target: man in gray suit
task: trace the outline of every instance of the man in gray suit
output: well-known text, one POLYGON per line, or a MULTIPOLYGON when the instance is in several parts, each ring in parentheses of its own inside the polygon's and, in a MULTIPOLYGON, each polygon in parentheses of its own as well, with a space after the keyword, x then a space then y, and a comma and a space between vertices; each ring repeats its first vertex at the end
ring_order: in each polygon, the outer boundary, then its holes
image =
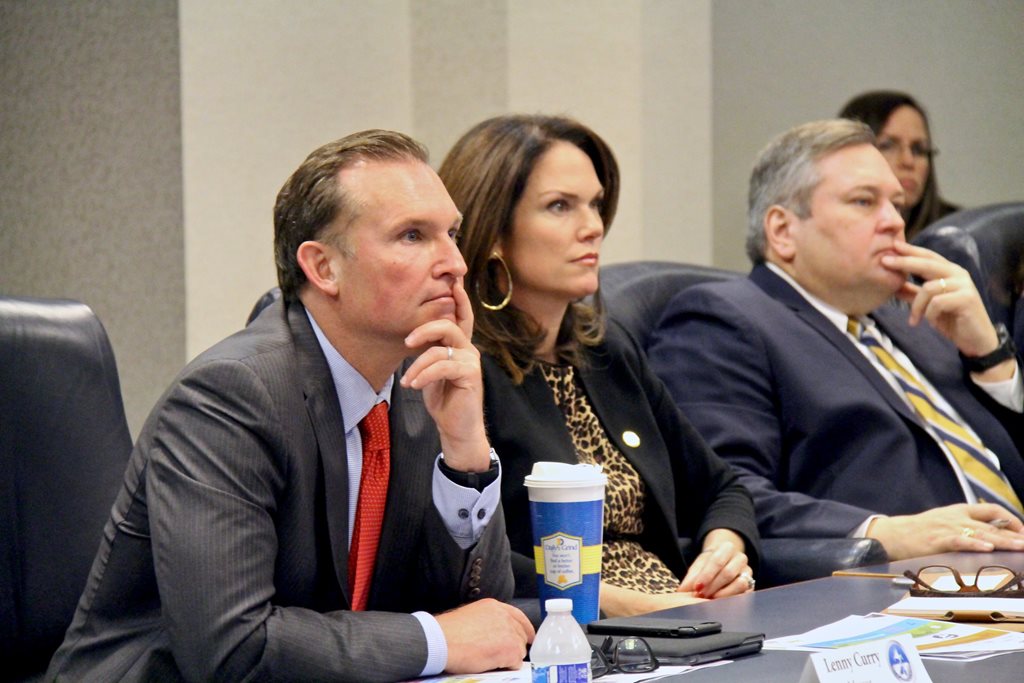
POLYGON ((500 467, 484 433, 480 356, 470 342, 473 314, 462 281, 466 268, 454 241, 461 217, 419 145, 402 134, 366 130, 315 150, 284 185, 275 207, 275 250, 282 299, 265 310, 250 326, 211 348, 188 365, 155 406, 138 440, 77 613, 47 673, 47 681, 282 680, 386 681, 447 672, 462 673, 520 666, 534 630, 520 610, 498 601, 512 596, 512 576, 500 502, 500 467), (384 460, 363 448, 377 440, 359 424, 371 412, 384 422, 384 460), (360 493, 385 492, 379 537, 359 520, 374 516, 360 493))

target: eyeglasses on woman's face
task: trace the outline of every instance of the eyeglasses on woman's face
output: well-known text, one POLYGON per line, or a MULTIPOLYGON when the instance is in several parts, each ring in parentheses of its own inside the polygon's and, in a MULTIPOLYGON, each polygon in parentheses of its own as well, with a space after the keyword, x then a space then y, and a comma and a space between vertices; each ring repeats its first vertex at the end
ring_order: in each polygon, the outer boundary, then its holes
POLYGON ((876 148, 889 160, 900 159, 905 152, 909 152, 915 161, 920 160, 930 160, 938 154, 938 150, 924 142, 915 141, 908 144, 902 142, 896 139, 883 137, 877 141, 876 148))
POLYGON ((659 664, 649 645, 644 639, 636 637, 628 637, 620 639, 616 642, 612 636, 607 636, 601 646, 592 645, 591 672, 593 679, 615 672, 628 673, 643 673, 657 670, 659 664))
POLYGON ((955 568, 942 565, 933 565, 923 567, 915 572, 910 570, 904 572, 905 576, 915 582, 910 589, 911 595, 922 597, 1024 597, 1024 574, 1003 566, 982 566, 974 575, 968 574, 966 578, 955 568))

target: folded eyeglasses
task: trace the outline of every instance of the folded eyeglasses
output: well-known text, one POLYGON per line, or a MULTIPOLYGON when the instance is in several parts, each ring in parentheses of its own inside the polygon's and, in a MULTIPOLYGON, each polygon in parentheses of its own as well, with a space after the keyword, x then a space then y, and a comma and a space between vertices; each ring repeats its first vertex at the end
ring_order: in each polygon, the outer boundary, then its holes
POLYGON ((973 577, 969 574, 967 579, 955 568, 942 565, 929 565, 915 571, 907 570, 903 574, 914 582, 910 589, 910 595, 920 597, 1024 597, 1024 574, 1003 566, 982 566, 973 577))
POLYGON ((607 636, 601 646, 592 645, 591 666, 592 680, 613 672, 630 673, 643 673, 657 670, 659 664, 649 645, 644 639, 637 637, 628 637, 620 639, 616 642, 612 636, 607 636))

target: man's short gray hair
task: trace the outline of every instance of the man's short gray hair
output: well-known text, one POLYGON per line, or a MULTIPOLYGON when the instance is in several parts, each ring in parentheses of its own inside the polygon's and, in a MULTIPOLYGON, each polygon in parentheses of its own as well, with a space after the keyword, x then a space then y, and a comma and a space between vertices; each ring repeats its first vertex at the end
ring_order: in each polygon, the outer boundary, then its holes
POLYGON ((748 200, 748 225, 746 243, 747 255, 755 265, 765 262, 766 244, 764 218, 769 208, 775 204, 789 209, 802 219, 810 215, 810 199, 820 180, 817 164, 822 158, 840 149, 863 144, 875 145, 875 136, 868 126, 860 122, 844 119, 833 119, 807 123, 788 130, 771 141, 758 155, 750 177, 748 200))

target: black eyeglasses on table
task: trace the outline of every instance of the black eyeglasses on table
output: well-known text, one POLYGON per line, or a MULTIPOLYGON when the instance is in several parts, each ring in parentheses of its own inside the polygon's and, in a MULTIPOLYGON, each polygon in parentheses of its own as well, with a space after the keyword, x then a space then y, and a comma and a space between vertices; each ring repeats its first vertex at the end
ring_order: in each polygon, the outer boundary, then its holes
POLYGON ((592 645, 591 668, 591 674, 593 679, 615 672, 628 673, 643 673, 657 670, 659 664, 649 645, 644 639, 637 637, 628 637, 620 639, 616 642, 612 636, 607 636, 601 646, 592 645))
POLYGON ((1003 566, 984 566, 979 568, 971 581, 966 581, 959 571, 954 568, 943 565, 924 566, 916 572, 907 569, 903 575, 915 582, 910 589, 911 596, 920 597, 1024 597, 1024 574, 1003 566), (951 578, 955 586, 947 588, 951 578))

